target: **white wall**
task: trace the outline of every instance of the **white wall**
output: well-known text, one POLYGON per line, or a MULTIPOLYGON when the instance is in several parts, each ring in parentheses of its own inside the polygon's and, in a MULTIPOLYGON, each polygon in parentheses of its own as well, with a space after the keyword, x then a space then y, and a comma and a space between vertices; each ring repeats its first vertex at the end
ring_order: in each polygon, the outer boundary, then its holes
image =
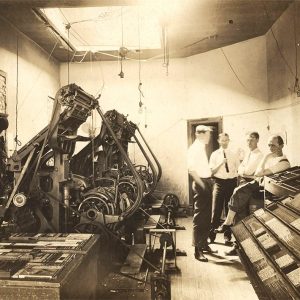
POLYGON ((9 128, 7 132, 9 155, 15 147, 13 140, 16 135, 16 103, 18 98, 18 138, 23 145, 27 142, 48 123, 52 108, 52 100, 48 100, 48 96, 54 96, 59 87, 59 64, 48 56, 49 55, 30 40, 20 33, 3 19, 0 17, 0 69, 7 73, 7 107, 9 124, 9 128), (17 47, 18 49, 18 60, 17 57, 17 47))
MULTIPOLYGON (((295 48, 295 32, 298 41, 300 37, 300 30, 294 26, 294 16, 297 11, 296 24, 300 24, 300 4, 296 0, 275 23, 266 35, 223 48, 224 53, 219 49, 182 59, 170 59, 169 73, 167 77, 162 60, 153 60, 141 63, 141 74, 142 90, 145 96, 142 101, 147 109, 139 113, 139 94, 138 90, 139 76, 139 65, 137 61, 125 61, 123 67, 125 78, 119 79, 120 65, 116 62, 93 62, 77 64, 70 64, 70 82, 74 82, 93 95, 103 92, 99 101, 103 111, 115 109, 124 114, 129 114, 128 118, 138 124, 146 138, 162 165, 163 175, 159 188, 178 194, 182 203, 188 204, 188 185, 186 163, 187 137, 187 120, 223 116, 223 129, 230 134, 232 147, 244 147, 243 134, 250 130, 257 130, 261 136, 260 146, 264 151, 268 150, 264 142, 270 133, 281 133, 287 142, 285 149, 293 165, 300 164, 300 159, 297 154, 300 147, 300 139, 295 138, 300 124, 299 116, 300 102, 293 89, 296 75, 296 48, 299 53, 299 45, 295 48)), ((67 84, 67 64, 60 65, 41 49, 6 22, 0 18, 0 69, 7 73, 7 99, 10 125, 8 131, 9 149, 14 149, 13 139, 15 135, 17 72, 17 35, 18 37, 18 112, 18 138, 24 144, 48 123, 52 109, 52 101, 47 96, 54 96, 60 86, 67 84)), ((99 117, 96 122, 99 128, 101 124, 99 117)))
POLYGON ((189 75, 187 83, 189 95, 189 102, 187 106, 186 117, 190 119, 223 116, 224 127, 224 131, 230 134, 232 142, 236 147, 240 146, 241 137, 249 130, 258 130, 264 137, 265 133, 264 130, 267 126, 265 113, 260 111, 268 108, 268 101, 267 78, 265 37, 259 37, 223 48, 223 52, 219 49, 188 58, 189 75))
POLYGON ((296 75, 299 77, 299 70, 297 75, 296 72, 296 62, 300 68, 299 60, 300 50, 299 44, 300 32, 299 28, 300 20, 300 5, 299 1, 294 1, 289 7, 275 23, 266 35, 267 47, 267 66, 268 74, 269 104, 270 132, 281 134, 286 143, 284 150, 290 160, 292 165, 300 165, 300 156, 298 155, 300 147, 300 140, 298 137, 298 129, 300 126, 300 99, 294 89, 296 75))
MULTIPOLYGON (((138 61, 126 61, 123 67, 125 78, 121 80, 118 76, 120 69, 118 62, 101 62, 74 64, 70 64, 70 82, 75 82, 88 92, 96 95, 104 82, 104 88, 100 100, 100 104, 104 111, 111 109, 115 109, 124 114, 129 114, 129 119, 140 124, 140 128, 162 165, 163 174, 159 189, 173 192, 178 195, 182 203, 188 204, 188 180, 186 162, 187 140, 187 120, 207 117, 224 116, 224 128, 232 137, 232 142, 237 148, 240 144, 244 133, 249 130, 259 130, 264 136, 267 123, 265 113, 239 114, 264 109, 268 106, 267 98, 266 54, 265 37, 260 37, 224 48, 224 52, 238 76, 245 86, 241 86, 220 49, 182 59, 171 59, 168 76, 161 60, 143 62, 141 71, 142 89, 145 96, 142 100, 147 108, 147 128, 145 128, 145 115, 138 113, 139 94, 138 89, 138 61), (251 55, 248 49, 252 49, 251 55)), ((67 83, 67 64, 62 64, 60 73, 62 85, 67 83)))

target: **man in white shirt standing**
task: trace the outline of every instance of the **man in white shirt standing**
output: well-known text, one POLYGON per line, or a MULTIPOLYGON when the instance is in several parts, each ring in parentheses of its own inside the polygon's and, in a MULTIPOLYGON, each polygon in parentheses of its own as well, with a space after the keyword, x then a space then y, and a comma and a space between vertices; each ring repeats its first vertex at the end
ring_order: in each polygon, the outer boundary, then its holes
MULTIPOLYGON (((213 152, 210 157, 209 164, 212 174, 214 178, 213 197, 213 208, 211 230, 209 236, 211 242, 213 242, 216 236, 214 230, 220 226, 220 220, 223 209, 225 208, 225 213, 227 216, 228 208, 228 203, 234 189, 237 185, 237 170, 240 163, 237 155, 231 150, 228 147, 230 141, 228 133, 219 133, 218 141, 220 148, 213 152)), ((231 231, 228 227, 228 230, 224 232, 224 236, 225 244, 231 241, 231 231)))
POLYGON ((263 157, 263 154, 258 147, 259 136, 258 132, 251 132, 246 135, 246 139, 248 146, 249 150, 247 151, 245 156, 244 159, 240 165, 238 169, 238 176, 239 174, 238 181, 239 185, 251 181, 255 178, 254 174, 259 164, 263 157))
POLYGON ((196 138, 193 144, 188 148, 188 170, 193 179, 194 205, 193 228, 193 245, 195 248, 195 258, 200 261, 207 262, 208 260, 203 253, 205 251, 210 253, 214 253, 209 246, 207 241, 210 229, 212 205, 212 186, 213 184, 206 151, 206 146, 210 139, 211 128, 204 125, 198 125, 195 132, 196 138))

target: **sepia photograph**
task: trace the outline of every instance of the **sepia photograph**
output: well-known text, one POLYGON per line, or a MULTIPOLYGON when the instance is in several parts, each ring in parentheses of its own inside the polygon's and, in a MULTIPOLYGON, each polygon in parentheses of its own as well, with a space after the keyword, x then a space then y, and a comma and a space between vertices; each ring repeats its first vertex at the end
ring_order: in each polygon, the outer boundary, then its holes
POLYGON ((300 140, 297 133, 300 123, 300 86, 298 72, 300 58, 300 0, 0 0, 0 300, 46 299, 163 300, 228 299, 237 300, 300 299, 300 140))

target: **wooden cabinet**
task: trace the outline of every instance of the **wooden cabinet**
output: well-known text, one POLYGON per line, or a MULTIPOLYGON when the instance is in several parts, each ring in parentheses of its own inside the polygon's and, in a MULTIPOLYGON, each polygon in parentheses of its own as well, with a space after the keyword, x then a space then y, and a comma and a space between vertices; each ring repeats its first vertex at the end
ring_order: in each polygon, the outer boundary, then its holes
POLYGON ((58 238, 56 241, 53 236, 47 241, 47 237, 43 235, 42 240, 36 239, 32 244, 32 236, 26 242, 26 234, 23 234, 23 241, 14 241, 10 240, 0 243, 0 260, 1 262, 1 257, 7 261, 12 253, 18 253, 22 255, 16 260, 19 261, 25 258, 24 265, 17 271, 14 270, 11 275, 3 273, 0 279, 0 296, 1 300, 8 299, 74 299, 92 299, 96 298, 98 278, 97 271, 98 273, 99 237, 96 235, 87 235, 87 240, 75 245, 74 240, 70 244, 70 238, 72 241, 72 234, 67 235, 65 240, 58 238), (13 251, 1 253, 4 250, 8 251, 10 249, 13 251))

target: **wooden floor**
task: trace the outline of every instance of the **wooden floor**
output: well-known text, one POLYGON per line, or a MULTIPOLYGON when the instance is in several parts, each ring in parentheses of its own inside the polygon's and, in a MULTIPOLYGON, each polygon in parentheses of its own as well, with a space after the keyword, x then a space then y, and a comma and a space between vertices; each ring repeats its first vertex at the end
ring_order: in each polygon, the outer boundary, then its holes
MULTIPOLYGON (((210 260, 207 262, 200 262, 194 259, 194 250, 191 244, 192 228, 192 217, 178 219, 178 225, 186 226, 186 230, 179 230, 176 232, 177 248, 186 251, 187 256, 177 256, 177 263, 178 271, 170 275, 171 283, 171 291, 172 299, 177 300, 194 300, 198 299, 213 300, 228 300, 232 299, 253 300, 258 299, 240 261, 238 256, 225 256, 224 251, 230 250, 230 246, 224 246, 222 234, 217 235, 216 243, 210 245, 212 249, 218 250, 218 254, 205 256, 210 260)), ((147 284, 144 291, 134 291, 123 292, 112 290, 108 293, 100 295, 99 299, 132 299, 151 300, 151 294, 150 296, 151 287, 147 284)))
POLYGON ((177 231, 177 248, 187 251, 187 257, 177 257, 177 265, 181 273, 171 276, 171 289, 172 299, 176 300, 184 299, 184 300, 207 299, 218 300, 222 299, 226 300, 233 299, 253 300, 258 299, 240 261, 238 256, 225 256, 223 251, 227 251, 231 248, 224 245, 223 236, 220 234, 217 235, 216 243, 210 245, 213 250, 218 250, 218 254, 210 255, 206 255, 208 262, 199 262, 193 258, 194 249, 191 245, 192 217, 179 219, 178 223, 186 227, 186 231, 177 231))

